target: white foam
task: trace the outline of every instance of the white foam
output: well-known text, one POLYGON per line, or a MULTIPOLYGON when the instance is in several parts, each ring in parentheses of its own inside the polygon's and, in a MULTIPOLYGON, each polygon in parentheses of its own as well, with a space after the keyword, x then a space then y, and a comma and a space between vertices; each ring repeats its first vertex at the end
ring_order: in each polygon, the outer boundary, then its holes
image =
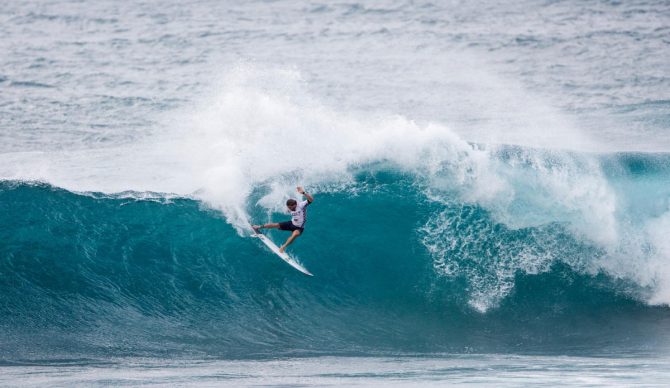
POLYGON ((670 210, 660 217, 652 220, 646 225, 646 231, 650 237, 651 245, 653 248, 653 260, 650 268, 652 283, 654 285, 653 294, 650 299, 650 303, 657 304, 670 305, 670 210))

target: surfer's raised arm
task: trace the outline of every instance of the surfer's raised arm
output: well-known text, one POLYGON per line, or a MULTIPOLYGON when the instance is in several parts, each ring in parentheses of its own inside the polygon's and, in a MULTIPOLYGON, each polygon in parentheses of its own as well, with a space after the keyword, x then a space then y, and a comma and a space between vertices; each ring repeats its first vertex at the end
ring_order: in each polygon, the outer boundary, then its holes
POLYGON ((297 188, 297 192, 305 196, 306 197, 308 202, 311 203, 313 202, 313 197, 305 191, 303 187, 302 186, 298 186, 297 188))

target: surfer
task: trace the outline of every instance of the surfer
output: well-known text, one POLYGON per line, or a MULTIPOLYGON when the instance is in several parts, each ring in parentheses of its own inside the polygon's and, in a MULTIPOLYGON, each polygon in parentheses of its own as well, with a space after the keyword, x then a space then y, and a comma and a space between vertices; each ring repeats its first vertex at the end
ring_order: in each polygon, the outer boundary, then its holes
POLYGON ((294 199, 287 200, 286 205, 291 215, 291 220, 278 223, 271 223, 260 225, 255 225, 251 227, 258 233, 261 228, 279 228, 280 230, 291 231, 292 233, 284 244, 279 248, 280 252, 284 253, 286 247, 292 243, 297 237, 301 235, 304 230, 304 226, 306 222, 306 207, 313 202, 313 197, 309 194, 300 186, 297 187, 297 192, 306 197, 307 199, 299 202, 294 199))

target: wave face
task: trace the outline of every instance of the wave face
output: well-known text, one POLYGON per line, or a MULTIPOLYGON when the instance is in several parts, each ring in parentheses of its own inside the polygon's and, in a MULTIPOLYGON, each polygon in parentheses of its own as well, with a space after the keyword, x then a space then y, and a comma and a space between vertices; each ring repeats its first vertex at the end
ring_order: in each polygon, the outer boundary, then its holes
MULTIPOLYGON (((591 203, 579 196, 560 198, 548 191, 551 174, 560 174, 562 182, 571 181, 566 173, 594 167, 574 156, 507 146, 490 154, 517 195, 506 203, 500 197, 468 201, 450 182, 454 170, 445 169, 428 180, 426 175, 410 173, 388 163, 369 164, 351 172, 353 179, 346 185, 317 186, 307 231, 292 247, 292 251, 317 277, 305 277, 265 250, 256 240, 242 236, 236 226, 201 200, 150 193, 78 194, 45 184, 4 181, 0 184, 0 233, 0 330, 4 340, 0 347, 6 360, 83 357, 204 355, 235 358, 316 354, 352 354, 376 352, 482 352, 645 351, 670 343, 665 329, 670 321, 667 305, 667 235, 670 219, 667 206, 670 159, 664 155, 621 154, 598 157, 600 177, 616 195, 617 209, 610 218, 598 215, 596 205, 609 206, 606 195, 591 203)), ((255 221, 283 217, 261 205, 274 188, 260 184, 252 190, 245 210, 255 221)), ((276 231, 271 236, 277 241, 287 237, 276 231)))

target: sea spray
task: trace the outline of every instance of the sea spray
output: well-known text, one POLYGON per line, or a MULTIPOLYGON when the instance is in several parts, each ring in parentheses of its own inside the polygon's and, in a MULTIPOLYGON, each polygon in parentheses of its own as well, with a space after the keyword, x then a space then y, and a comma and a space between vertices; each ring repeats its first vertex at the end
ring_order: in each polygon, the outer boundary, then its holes
MULTIPOLYGON (((243 238, 244 225, 260 208, 265 219, 282 210, 282 203, 293 194, 295 185, 334 190, 337 194, 350 195, 358 191, 356 177, 371 167, 409 175, 415 188, 437 205, 428 219, 416 228, 425 232, 417 237, 430 252, 439 274, 448 276, 461 260, 501 262, 480 281, 481 274, 456 273, 471 285, 471 304, 481 311, 494 307, 514 289, 515 274, 545 271, 554 263, 566 263, 590 274, 604 273, 614 277, 633 281, 649 292, 644 300, 667 304, 668 277, 662 269, 668 260, 662 237, 665 226, 662 218, 667 211, 660 207, 644 216, 632 204, 667 200, 667 188, 660 182, 651 192, 639 193, 626 175, 617 176, 607 155, 566 150, 468 142, 442 123, 419 124, 402 116, 339 111, 327 107, 311 94, 298 71, 240 65, 217 82, 213 92, 188 108, 170 114, 163 129, 152 132, 135 144, 75 151, 9 154, 3 167, 4 179, 41 180, 75 192, 156 192, 200 200, 206 208, 218 210, 243 238), (521 232, 539 228, 569 234, 576 244, 595 247, 592 256, 540 251, 530 247, 508 248, 508 241, 498 241, 497 228, 521 232), (443 225, 452 225, 451 212, 443 209, 454 203, 486 213, 488 232, 465 237, 470 240, 484 239, 476 244, 501 246, 498 254, 489 250, 460 253, 443 247, 455 245, 453 230, 443 230, 443 225)), ((659 161, 660 179, 667 177, 666 167, 659 161)), ((561 244, 545 240, 542 244, 561 244)), ((373 217, 365 223, 378 222, 373 217)), ((377 244, 386 239, 380 235, 377 244)))

